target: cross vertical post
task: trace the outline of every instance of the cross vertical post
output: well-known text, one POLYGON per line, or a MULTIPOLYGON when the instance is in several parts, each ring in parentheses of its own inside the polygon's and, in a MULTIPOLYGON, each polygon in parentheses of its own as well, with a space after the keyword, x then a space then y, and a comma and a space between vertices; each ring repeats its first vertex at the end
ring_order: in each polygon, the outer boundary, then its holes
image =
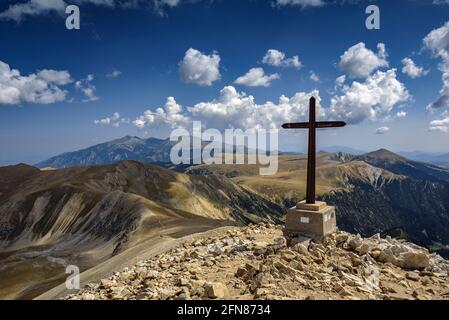
POLYGON ((316 171, 316 100, 313 96, 310 100, 309 109, 309 127, 308 150, 308 155, 307 178, 306 204, 315 204, 315 191, 316 185, 315 181, 316 171))

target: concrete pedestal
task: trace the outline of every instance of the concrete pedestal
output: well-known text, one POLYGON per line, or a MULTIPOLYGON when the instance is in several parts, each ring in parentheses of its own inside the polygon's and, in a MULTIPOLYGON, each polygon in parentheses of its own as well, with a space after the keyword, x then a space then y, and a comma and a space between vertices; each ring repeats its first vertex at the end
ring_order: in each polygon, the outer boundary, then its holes
POLYGON ((335 207, 329 206, 324 202, 317 202, 314 204, 306 204, 304 201, 297 204, 297 206, 290 209, 287 214, 285 232, 291 236, 304 236, 316 239, 320 239, 329 234, 336 232, 336 220, 335 207))

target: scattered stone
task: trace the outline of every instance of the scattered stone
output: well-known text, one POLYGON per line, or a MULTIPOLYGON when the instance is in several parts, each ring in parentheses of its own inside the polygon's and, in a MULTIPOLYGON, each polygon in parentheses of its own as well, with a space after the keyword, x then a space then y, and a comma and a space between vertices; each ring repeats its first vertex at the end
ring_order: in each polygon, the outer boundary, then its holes
POLYGON ((158 278, 159 272, 155 270, 150 270, 146 273, 145 278, 148 279, 154 279, 158 278))
POLYGON ((349 249, 354 250, 359 247, 363 244, 363 241, 359 234, 356 236, 351 238, 347 243, 349 249))
POLYGON ((424 276, 421 280, 422 285, 426 286, 431 284, 432 283, 431 279, 427 276, 424 276))
POLYGON ((382 251, 377 249, 375 250, 374 250, 370 252, 370 256, 376 260, 380 260, 379 258, 382 252, 380 252, 382 251))
POLYGON ((206 238, 185 241, 178 247, 114 273, 112 277, 88 284, 76 294, 69 295, 64 299, 75 300, 112 299, 123 300, 146 300, 235 299, 342 299, 349 300, 372 299, 382 300, 437 299, 449 299, 449 263, 441 257, 413 244, 391 238, 381 238, 379 234, 367 239, 340 231, 319 241, 296 236, 292 239, 284 236, 281 228, 268 224, 259 224, 241 228, 234 228, 206 238))
POLYGON ((348 239, 349 237, 349 235, 345 233, 341 233, 336 236, 336 242, 337 246, 344 244, 348 239))
POLYGON ((295 259, 296 258, 296 254, 293 251, 289 250, 285 250, 281 252, 281 258, 284 260, 288 261, 288 262, 295 259))
POLYGON ((243 267, 239 267, 236 272, 235 275, 235 276, 239 278, 243 277, 247 274, 247 270, 243 267))
POLYGON ((95 300, 96 298, 97 297, 93 294, 88 292, 84 293, 81 296, 81 300, 95 300))
POLYGON ((178 286, 187 286, 189 285, 189 281, 185 278, 179 278, 178 281, 178 286))
POLYGON ((429 255, 424 252, 417 252, 409 251, 411 252, 406 252, 401 254, 398 259, 399 260, 398 265, 403 268, 406 269, 420 270, 429 267, 429 255))
POLYGON ((367 242, 365 242, 363 243, 355 249, 356 252, 361 255, 364 255, 370 252, 372 248, 370 244, 367 242))
POLYGON ((188 288, 184 287, 183 287, 176 297, 175 296, 174 300, 190 300, 191 298, 190 292, 188 288))
POLYGON ((425 290, 432 295, 437 295, 437 293, 433 288, 429 288, 425 290))
POLYGON ((285 237, 279 237, 275 239, 274 240, 274 244, 273 246, 275 250, 277 250, 282 249, 287 247, 287 241, 285 237))
POLYGON ((428 292, 427 292, 422 288, 418 288, 413 291, 412 296, 418 300, 427 300, 429 299, 428 292))
POLYGON ((406 274, 406 278, 413 281, 419 281, 420 279, 420 278, 419 274, 410 272, 409 272, 407 273, 406 274))
POLYGON ((309 254, 308 247, 306 247, 303 243, 299 243, 295 245, 292 249, 299 253, 303 255, 307 255, 309 254))
POLYGON ((206 283, 205 286, 205 291, 208 298, 215 299, 221 299, 227 296, 228 295, 228 291, 227 287, 223 284, 218 282, 214 283, 206 283))
POLYGON ((114 281, 113 281, 109 279, 101 279, 100 282, 100 286, 103 288, 108 288, 114 285, 114 281))
POLYGON ((221 246, 217 243, 210 245, 208 247, 209 254, 210 253, 214 256, 218 256, 222 254, 223 252, 223 246, 221 246))
POLYGON ((395 283, 386 282, 382 281, 380 285, 381 289, 388 293, 397 293, 402 289, 395 283))
POLYGON ((267 248, 269 244, 265 242, 255 242, 254 244, 254 248, 253 250, 255 255, 262 255, 266 253, 267 252, 267 248))
POLYGON ((412 298, 408 295, 404 293, 391 293, 387 298, 386 296, 387 300, 412 300, 412 298))

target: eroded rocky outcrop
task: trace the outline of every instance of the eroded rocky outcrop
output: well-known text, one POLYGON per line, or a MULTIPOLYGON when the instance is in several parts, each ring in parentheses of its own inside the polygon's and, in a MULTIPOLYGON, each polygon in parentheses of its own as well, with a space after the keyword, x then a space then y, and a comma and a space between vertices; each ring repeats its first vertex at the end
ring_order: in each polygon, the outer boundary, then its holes
POLYGON ((260 224, 241 228, 234 228, 215 236, 186 242, 181 246, 149 260, 140 262, 96 283, 90 283, 77 294, 68 296, 64 299, 255 299, 381 299, 385 300, 408 299, 449 299, 449 262, 419 246, 388 237, 383 239, 378 235, 366 238, 340 231, 326 238, 319 244, 306 239, 286 239, 283 235, 281 227, 267 224, 260 224))

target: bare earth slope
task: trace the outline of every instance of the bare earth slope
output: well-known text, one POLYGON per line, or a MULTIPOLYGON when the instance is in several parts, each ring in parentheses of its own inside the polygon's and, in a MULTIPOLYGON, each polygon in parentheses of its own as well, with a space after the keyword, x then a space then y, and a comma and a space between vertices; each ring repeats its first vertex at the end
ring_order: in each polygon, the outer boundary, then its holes
POLYGON ((43 286, 47 288, 61 281, 67 264, 75 264, 85 270, 149 238, 167 233, 183 235, 224 225, 263 221, 280 222, 282 208, 222 177, 198 177, 181 174, 155 166, 132 161, 128 161, 108 166, 89 167, 44 171, 23 165, 0 168, 0 177, 6 181, 0 188, 0 293, 0 297, 18 298, 34 296, 44 290, 35 287, 43 286))

